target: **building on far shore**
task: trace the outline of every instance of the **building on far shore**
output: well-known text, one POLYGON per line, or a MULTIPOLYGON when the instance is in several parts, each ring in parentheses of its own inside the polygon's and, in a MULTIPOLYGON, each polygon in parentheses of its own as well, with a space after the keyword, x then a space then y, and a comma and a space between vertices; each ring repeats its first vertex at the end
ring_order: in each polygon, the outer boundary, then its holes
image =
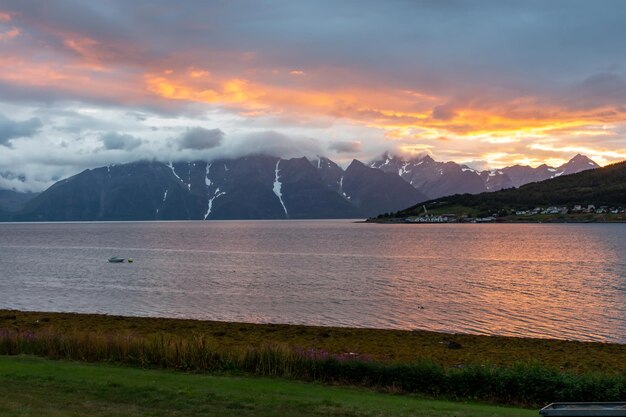
POLYGON ((457 216, 453 214, 431 215, 425 214, 427 215, 423 215, 414 217, 409 217, 405 219, 405 222, 410 223, 448 223, 457 222, 457 216))

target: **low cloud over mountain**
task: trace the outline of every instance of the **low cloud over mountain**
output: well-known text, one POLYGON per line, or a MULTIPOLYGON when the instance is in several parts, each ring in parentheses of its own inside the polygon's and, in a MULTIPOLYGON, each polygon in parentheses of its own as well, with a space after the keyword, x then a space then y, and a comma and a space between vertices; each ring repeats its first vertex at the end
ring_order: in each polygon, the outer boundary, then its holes
POLYGON ((626 71, 623 62, 626 10, 619 1, 608 0, 608 7, 580 1, 520 2, 403 2, 389 8, 384 3, 351 1, 280 2, 268 15, 267 5, 257 2, 234 3, 216 4, 185 0, 176 1, 175 13, 164 13, 168 6, 151 0, 110 0, 95 7, 89 2, 54 2, 36 0, 0 3, 0 170, 25 179, 17 185, 39 191, 56 180, 92 167, 148 159, 160 161, 205 160, 255 154, 289 157, 328 155, 344 168, 355 158, 366 162, 390 148, 409 159, 424 151, 438 161, 452 161, 471 166, 470 161, 485 161, 482 167, 494 169, 517 165, 558 167, 576 153, 587 155, 602 166, 626 158, 626 71))
POLYGON ((16 121, 11 119, 0 113, 0 145, 7 147, 11 147, 10 140, 18 138, 30 137, 37 133, 42 128, 42 123, 39 118, 35 117, 22 121, 16 121))
POLYGON ((104 148, 108 150, 131 150, 136 148, 141 145, 142 141, 134 136, 125 134, 120 134, 116 132, 107 132, 101 136, 101 138, 104 148))
POLYGON ((189 129, 182 134, 180 140, 180 148, 182 149, 205 150, 214 148, 220 145, 225 134, 219 129, 207 129, 200 127, 195 127, 189 129))
MULTIPOLYGON (((79 174, 60 181, 38 196, 8 191, 0 195, 0 209, 11 213, 8 218, 18 220, 149 220, 172 219, 265 219, 334 218, 367 217, 398 210, 426 200, 454 194, 477 194, 568 175, 599 167, 584 155, 577 155, 565 164, 555 168, 544 165, 536 168, 518 165, 497 170, 480 171, 452 162, 437 162, 428 155, 407 159, 386 153, 368 166, 354 159, 345 170, 328 158, 308 159, 304 157, 282 158, 265 154, 254 154, 240 157, 187 161, 142 161, 85 170, 79 174)), ((20 181, 24 179, 3 174, 5 178, 20 181)))
POLYGON ((328 148, 331 151, 338 153, 338 154, 345 153, 354 155, 360 153, 362 149, 362 143, 358 141, 333 141, 329 143, 328 148))

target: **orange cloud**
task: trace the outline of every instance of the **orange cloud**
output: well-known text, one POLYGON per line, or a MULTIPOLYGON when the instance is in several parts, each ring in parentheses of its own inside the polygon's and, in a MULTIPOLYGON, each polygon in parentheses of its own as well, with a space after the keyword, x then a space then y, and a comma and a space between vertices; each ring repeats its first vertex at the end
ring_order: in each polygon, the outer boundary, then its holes
POLYGON ((69 48, 88 59, 97 54, 94 54, 93 50, 95 46, 99 45, 99 42, 93 39, 85 37, 69 37, 64 40, 64 44, 69 48))
POLYGON ((82 98, 109 101, 121 104, 146 102, 147 98, 144 92, 137 88, 138 82, 131 76, 111 71, 104 77, 94 76, 94 71, 81 64, 50 62, 40 62, 34 63, 30 59, 5 56, 0 56, 0 81, 12 85, 48 91, 59 97, 66 99, 82 98), (115 77, 114 83, 109 77, 115 77))
POLYGON ((226 106, 246 116, 255 117, 271 114, 279 114, 284 117, 306 115, 328 116, 345 119, 353 123, 382 130, 387 138, 401 143, 400 148, 408 152, 421 152, 438 148, 457 146, 459 154, 471 154, 496 166, 513 163, 526 163, 539 160, 529 156, 529 152, 543 155, 545 161, 559 162, 570 152, 583 152, 597 157, 599 164, 626 158, 622 151, 604 152, 590 145, 583 149, 567 148, 549 150, 531 144, 548 138, 587 137, 611 136, 615 133, 606 127, 621 123, 626 114, 618 109, 609 108, 574 110, 554 105, 540 104, 537 99, 530 97, 481 106, 456 104, 450 116, 444 120, 432 118, 432 107, 446 103, 450 99, 410 90, 396 90, 383 87, 328 89, 311 85, 286 86, 240 78, 230 78, 211 73, 211 79, 196 77, 191 73, 165 74, 161 71, 144 75, 146 90, 162 99, 192 101, 226 106), (489 152, 489 147, 502 147, 506 152, 489 152), (564 154, 563 158, 555 157, 555 153, 564 154))
POLYGON ((240 78, 220 78, 217 74, 209 80, 199 80, 191 74, 187 76, 160 72, 145 74, 146 89, 165 99, 184 100, 229 105, 234 105, 244 111, 252 109, 264 109, 267 113, 286 114, 300 112, 374 122, 394 121, 394 123, 408 123, 428 117, 428 106, 414 106, 416 99, 410 95, 401 93, 402 97, 394 96, 383 90, 370 90, 346 89, 326 91, 312 87, 286 87, 274 84, 262 83, 240 78))
POLYGON ((21 33, 20 29, 16 27, 14 27, 9 30, 5 32, 0 33, 0 41, 8 41, 13 39, 20 35, 21 33))
MULTIPOLYGON (((351 73, 335 68, 307 69, 307 73, 298 69, 282 68, 263 71, 254 65, 255 53, 233 54, 234 70, 204 65, 178 65, 178 57, 168 57, 159 62, 141 59, 142 55, 131 45, 111 43, 74 33, 56 33, 64 47, 64 55, 49 57, 44 50, 24 51, 20 56, 0 55, 0 80, 11 84, 49 89, 64 94, 110 100, 117 103, 130 103, 174 105, 178 102, 193 102, 219 106, 247 117, 278 116, 284 121, 318 117, 342 119, 348 123, 384 132, 383 139, 408 152, 421 152, 428 150, 456 157, 460 156, 488 161, 495 166, 513 163, 529 163, 544 160, 558 161, 568 153, 580 151, 595 157, 599 163, 607 163, 626 158, 624 151, 595 143, 598 137, 616 137, 614 127, 626 120, 626 108, 604 104, 594 108, 569 108, 564 104, 546 103, 547 99, 529 96, 510 99, 483 97, 480 91, 463 100, 409 88, 392 87, 383 81, 359 84, 354 79, 368 75, 351 73), (572 138, 582 141, 574 146, 564 146, 572 138), (559 142, 549 149, 545 144, 549 138, 559 142)), ((12 39, 21 34, 18 28, 0 34, 0 41, 12 39)), ((10 21, 11 15, 0 12, 0 21, 10 21)), ((182 56, 188 59, 192 52, 181 51, 182 56)))
POLYGON ((67 32, 54 32, 67 50, 63 52, 70 52, 69 57, 61 55, 54 61, 57 62, 70 58, 74 67, 83 67, 89 71, 105 72, 110 71, 115 72, 128 71, 133 66, 140 65, 140 54, 132 43, 104 41, 77 33, 67 32))
POLYGON ((102 52, 108 48, 92 38, 75 35, 64 35, 63 43, 66 47, 78 55, 77 65, 96 71, 105 71, 106 67, 101 63, 106 60, 106 52, 102 52))
POLYGON ((210 76, 210 72, 205 70, 191 70, 189 73, 189 75, 193 78, 197 78, 206 77, 210 76))
POLYGON ((529 149, 560 153, 567 153, 574 154, 581 153, 589 156, 598 163, 603 165, 611 161, 622 160, 626 160, 626 148, 617 150, 599 149, 595 147, 580 145, 556 145, 540 143, 536 143, 529 145, 529 149))
POLYGON ((220 82, 213 82, 207 86, 206 82, 202 87, 190 85, 180 81, 160 75, 147 74, 144 78, 147 90, 160 97, 173 100, 180 100, 221 104, 231 104, 242 103, 244 109, 251 109, 257 107, 256 102, 263 92, 249 86, 247 81, 239 79, 231 79, 220 82))

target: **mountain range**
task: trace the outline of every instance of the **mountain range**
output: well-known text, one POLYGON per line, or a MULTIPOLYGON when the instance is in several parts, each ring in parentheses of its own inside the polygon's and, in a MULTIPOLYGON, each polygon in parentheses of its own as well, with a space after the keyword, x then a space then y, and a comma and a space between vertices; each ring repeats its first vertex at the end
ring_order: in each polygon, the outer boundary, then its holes
POLYGON ((355 218, 371 216, 381 212, 393 211, 428 198, 397 176, 374 169, 355 161, 344 171, 330 160, 322 159, 312 162, 305 158, 282 159, 268 156, 247 156, 239 159, 169 163, 146 161, 91 169, 58 182, 26 203, 11 217, 17 221, 123 220, 228 219, 295 219, 318 218, 355 218), (335 173, 340 173, 340 179, 335 178, 335 173))
POLYGON ((0 191, 0 219, 20 221, 127 220, 226 219, 296 219, 319 218, 361 218, 399 210, 427 200, 446 195, 468 193, 474 194, 519 186, 529 182, 539 181, 598 167, 595 163, 585 156, 578 155, 565 164, 555 168, 544 165, 538 167, 516 166, 481 172, 454 162, 437 162, 427 155, 406 159, 386 153, 379 159, 367 165, 355 160, 345 169, 324 156, 311 161, 305 157, 288 159, 259 155, 223 160, 164 163, 155 161, 144 161, 89 169, 56 183, 42 193, 25 195, 8 190, 0 191))
POLYGON ((578 154, 564 164, 558 167, 553 167, 543 164, 535 168, 528 166, 516 165, 500 169, 478 171, 467 166, 453 162, 437 162, 428 155, 424 155, 409 159, 404 159, 400 157, 385 153, 382 158, 371 163, 370 167, 384 171, 396 173, 416 188, 423 192, 431 199, 457 194, 476 194, 489 191, 496 191, 508 188, 519 187, 525 184, 576 173, 590 169, 594 169, 600 166, 584 155, 578 154))
POLYGON ((395 213, 394 217, 416 216, 425 213, 426 209, 430 213, 449 213, 457 215, 470 215, 474 213, 481 217, 481 213, 487 215, 504 211, 510 213, 519 210, 532 209, 539 206, 565 206, 571 209, 575 204, 584 207, 626 207, 626 161, 620 163, 612 164, 598 169, 588 170, 571 175, 562 174, 557 177, 545 181, 526 184, 520 187, 473 195, 468 194, 449 196, 421 203, 395 213))

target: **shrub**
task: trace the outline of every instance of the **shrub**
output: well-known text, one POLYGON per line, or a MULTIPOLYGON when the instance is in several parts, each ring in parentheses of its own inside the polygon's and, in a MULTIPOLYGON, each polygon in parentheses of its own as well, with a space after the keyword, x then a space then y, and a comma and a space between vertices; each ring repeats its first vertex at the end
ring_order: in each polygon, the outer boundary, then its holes
POLYGON ((577 374, 553 370, 536 363, 517 364, 511 367, 500 367, 477 365, 448 369, 425 359, 414 363, 389 363, 373 361, 370 357, 351 353, 335 354, 313 349, 293 349, 286 346, 270 345, 236 351, 220 349, 210 337, 195 335, 185 337, 163 334, 156 336, 138 336, 131 333, 113 334, 85 331, 64 332, 49 328, 38 332, 23 332, 12 330, 0 330, 0 355, 30 354, 56 359, 67 359, 94 362, 108 362, 150 368, 166 368, 179 370, 216 372, 235 371, 257 375, 288 377, 317 382, 349 384, 381 389, 464 400, 476 400, 530 406, 536 406, 555 401, 624 401, 626 397, 626 375, 612 375, 597 373, 577 374))

